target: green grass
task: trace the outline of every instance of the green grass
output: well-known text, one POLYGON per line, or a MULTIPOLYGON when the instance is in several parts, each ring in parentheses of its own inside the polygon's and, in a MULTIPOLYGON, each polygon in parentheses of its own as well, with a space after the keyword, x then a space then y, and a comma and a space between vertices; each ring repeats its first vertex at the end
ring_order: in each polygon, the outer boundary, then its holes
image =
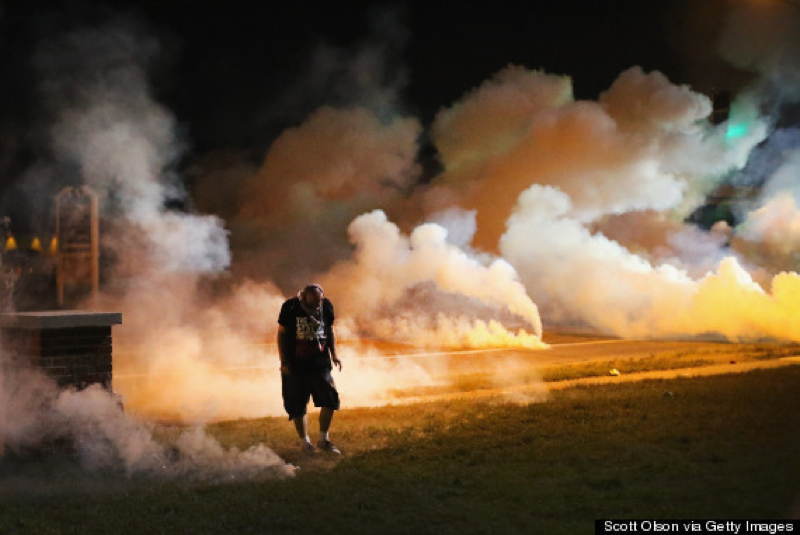
POLYGON ((687 355, 653 355, 645 357, 603 360, 550 366, 539 368, 533 366, 519 369, 502 379, 485 372, 465 373, 448 377, 446 384, 414 387, 402 389, 394 389, 390 392, 397 398, 422 396, 487 389, 510 387, 536 383, 542 381, 549 382, 609 375, 610 369, 617 369, 622 373, 628 373, 698 367, 716 364, 719 359, 705 358, 687 358, 687 355))
POLYGON ((638 358, 616 359, 549 367, 542 369, 541 379, 547 382, 609 375, 610 369, 616 369, 623 373, 632 373, 648 371, 663 370, 708 366, 716 363, 714 359, 693 358, 666 356, 654 356, 638 358))
POLYGON ((767 360, 796 355, 800 350, 797 345, 759 344, 719 344, 714 347, 652 353, 642 357, 612 359, 543 367, 540 373, 542 380, 547 382, 609 375, 610 369, 617 369, 622 373, 629 373, 699 367, 717 364, 767 360))
POLYGON ((227 445, 248 446, 263 440, 286 458, 303 466, 298 476, 289 480, 212 485, 153 483, 107 493, 27 494, 0 504, 0 533, 384 533, 525 533, 566 534, 593 533, 593 519, 604 517, 706 518, 787 517, 798 508, 800 413, 797 409, 800 365, 733 375, 570 388, 552 393, 551 401, 524 406, 483 399, 341 411, 334 422, 335 438, 347 453, 341 461, 298 457, 289 423, 280 418, 227 422, 211 426, 211 432, 227 445))
POLYGON ((542 381, 562 381, 570 379, 579 379, 583 377, 596 377, 602 375, 608 375, 610 370, 616 369, 623 373, 632 373, 656 370, 672 370, 680 368, 692 368, 714 364, 714 360, 697 358, 687 359, 683 358, 679 359, 667 357, 646 357, 640 358, 617 360, 596 361, 562 366, 553 366, 542 370, 542 381))

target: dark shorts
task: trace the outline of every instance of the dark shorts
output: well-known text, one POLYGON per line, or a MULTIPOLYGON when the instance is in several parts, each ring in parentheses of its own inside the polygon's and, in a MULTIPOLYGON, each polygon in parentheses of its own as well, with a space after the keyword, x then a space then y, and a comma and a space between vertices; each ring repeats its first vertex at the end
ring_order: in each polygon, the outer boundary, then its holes
POLYGON ((282 374, 282 391, 284 407, 291 420, 306 414, 306 407, 311 396, 315 407, 323 407, 338 410, 340 406, 339 396, 329 368, 302 373, 296 373, 282 374))

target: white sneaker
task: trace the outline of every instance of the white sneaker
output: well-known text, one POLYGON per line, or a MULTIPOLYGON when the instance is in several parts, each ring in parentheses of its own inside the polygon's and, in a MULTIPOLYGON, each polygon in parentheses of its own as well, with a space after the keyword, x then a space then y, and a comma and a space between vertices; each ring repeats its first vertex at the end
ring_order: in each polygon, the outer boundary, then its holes
POLYGON ((329 440, 321 439, 317 445, 321 450, 338 455, 341 455, 341 451, 329 440))

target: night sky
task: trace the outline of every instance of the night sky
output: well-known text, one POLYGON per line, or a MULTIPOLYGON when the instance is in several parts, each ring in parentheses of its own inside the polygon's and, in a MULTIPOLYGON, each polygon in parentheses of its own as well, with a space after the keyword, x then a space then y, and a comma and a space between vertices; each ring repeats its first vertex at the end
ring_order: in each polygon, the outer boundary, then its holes
MULTIPOLYGON (((371 84, 394 88, 389 113, 414 115, 428 126, 438 111, 509 63, 573 76, 576 98, 596 98, 622 70, 634 65, 662 71, 672 80, 711 94, 735 90, 748 78, 716 57, 714 37, 733 1, 636 1, 527 3, 510 7, 495 3, 457 5, 450 3, 389 4, 329 3, 321 6, 292 1, 279 7, 256 7, 251 3, 137 2, 125 7, 93 2, 27 3, 6 1, 0 9, 0 48, 3 57, 0 108, 0 173, 5 207, 24 171, 42 158, 41 121, 32 57, 39 44, 65 31, 96 26, 120 16, 133 21, 160 42, 161 48, 150 74, 154 97, 175 115, 188 148, 180 164, 185 167, 201 156, 219 150, 237 150, 258 162, 281 131, 300 122, 318 105, 370 105, 347 71, 334 67, 320 77, 315 62, 322 49, 342 64, 365 49, 380 49, 381 57, 371 84)), ((435 161, 435 152, 422 139, 422 160, 435 161)))

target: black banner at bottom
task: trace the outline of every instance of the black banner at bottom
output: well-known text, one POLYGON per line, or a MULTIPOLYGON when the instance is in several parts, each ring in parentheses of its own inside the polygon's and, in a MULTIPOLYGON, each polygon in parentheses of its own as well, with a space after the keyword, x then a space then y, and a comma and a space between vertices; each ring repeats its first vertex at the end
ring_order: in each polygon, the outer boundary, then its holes
POLYGON ((800 534, 800 520, 729 519, 685 519, 681 520, 659 519, 601 519, 595 521, 595 535, 625 534, 632 535, 662 533, 685 534, 719 534, 748 535, 763 534, 776 535, 789 533, 800 534))

